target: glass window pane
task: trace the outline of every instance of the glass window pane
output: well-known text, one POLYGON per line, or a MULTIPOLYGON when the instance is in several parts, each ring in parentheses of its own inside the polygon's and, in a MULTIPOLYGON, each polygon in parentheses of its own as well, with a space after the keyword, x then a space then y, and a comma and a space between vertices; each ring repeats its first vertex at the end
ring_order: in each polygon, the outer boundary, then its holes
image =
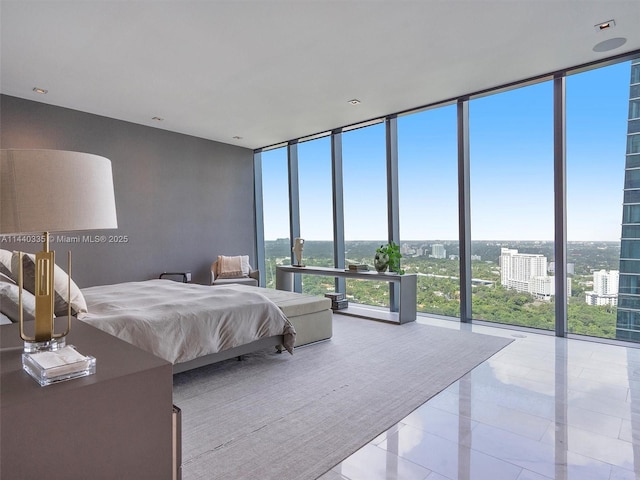
POLYGON ((630 99, 639 98, 640 98, 640 85, 634 85, 630 87, 630 99))
POLYGON ((625 274, 620 274, 619 279, 619 294, 630 294, 635 295, 640 294, 640 277, 635 275, 625 274))
POLYGON ((551 81, 469 101, 470 157, 472 263, 473 288, 472 293, 472 312, 474 318, 552 330, 555 316, 552 300, 554 289, 554 279, 552 271, 554 226, 553 217, 553 94, 551 81))
POLYGON ((626 173, 625 178, 624 189, 633 188, 640 188, 640 169, 635 170, 628 170, 626 173))
POLYGON ((636 341, 636 333, 640 328, 640 312, 635 310, 625 311, 620 308, 618 316, 617 338, 621 340, 629 340, 636 341))
POLYGON ((631 155, 628 155, 627 158, 626 164, 627 168, 636 168, 640 167, 640 154, 635 154, 631 155))
POLYGON ((621 252, 620 254, 621 258, 633 258, 640 259, 640 242, 634 241, 622 240, 621 245, 621 252))
POLYGON ((620 263, 620 270, 625 272, 628 273, 640 273, 640 260, 621 260, 620 263))
MULTIPOLYGON (((625 145, 628 122, 630 62, 624 62, 569 76, 566 81, 567 137, 567 167, 568 261, 573 269, 571 294, 568 298, 568 332, 607 338, 616 338, 617 295, 623 278, 620 273, 621 200, 629 201, 640 200, 640 192, 631 190, 624 192, 622 186, 625 182, 625 145)), ((640 215, 640 209, 628 208, 622 214, 628 218, 640 215)), ((640 174, 627 178, 629 188, 636 182, 640 187, 640 174)), ((635 247, 628 246, 629 252, 635 247)))
MULTIPOLYGON (((331 138, 328 136, 298 144, 298 160, 300 203, 300 229, 301 237, 305 239, 303 254, 303 264, 308 265, 334 267, 333 244, 333 204, 331 150, 331 138)), ((329 291, 335 291, 333 278, 315 275, 302 275, 302 292, 322 296, 329 291)))
POLYGON ((640 205, 623 205, 623 223, 640 223, 640 205))
POLYGON ((629 135, 628 138, 627 153, 632 154, 640 153, 640 135, 629 135))
MULTIPOLYGON (((385 125, 382 123, 342 133, 345 237, 345 257, 347 264, 356 263, 366 263, 372 267, 376 247, 388 242, 387 206, 386 141, 385 125)), ((347 279, 346 283, 347 297, 350 302, 379 306, 389 306, 389 291, 387 283, 347 279)))
POLYGON ((418 274, 417 291, 417 311, 458 317, 460 313, 459 292, 458 204, 457 195, 457 130, 456 107, 453 105, 404 116, 398 118, 400 233, 403 266, 408 273, 418 274))
POLYGON ((622 237, 625 238, 640 238, 640 225, 624 225, 622 228, 622 237))
POLYGON ((629 102, 629 119, 635 119, 640 118, 640 99, 638 100, 633 100, 629 102))
POLYGON ((288 167, 287 148, 282 148, 262 152, 263 203, 264 229, 265 240, 266 288, 275 288, 275 265, 291 264, 291 257, 289 233, 288 167))
POLYGON ((629 308, 631 309, 640 310, 640 297, 626 297, 621 299, 619 304, 618 307, 621 308, 629 308))
POLYGON ((624 192, 624 203, 640 203, 640 190, 628 190, 624 192))
POLYGON ((636 63, 632 65, 631 70, 631 84, 636 84, 640 83, 640 63, 636 63))

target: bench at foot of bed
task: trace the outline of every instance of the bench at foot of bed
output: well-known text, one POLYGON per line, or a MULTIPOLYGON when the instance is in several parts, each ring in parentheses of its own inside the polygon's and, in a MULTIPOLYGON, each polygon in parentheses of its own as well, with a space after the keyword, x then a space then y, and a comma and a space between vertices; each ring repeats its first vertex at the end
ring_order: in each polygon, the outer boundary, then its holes
POLYGON ((332 319, 331 300, 327 298, 293 292, 241 285, 229 285, 224 288, 248 289, 261 294, 275 303, 285 314, 296 330, 296 347, 332 338, 332 319))

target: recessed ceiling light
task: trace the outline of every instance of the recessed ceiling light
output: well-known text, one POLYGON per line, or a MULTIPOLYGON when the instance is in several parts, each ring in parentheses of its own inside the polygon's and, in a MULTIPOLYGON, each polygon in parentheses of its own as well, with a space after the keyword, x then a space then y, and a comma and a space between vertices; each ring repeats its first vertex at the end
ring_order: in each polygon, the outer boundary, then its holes
POLYGON ((361 103, 361 101, 357 99, 351 99, 353 100, 349 100, 348 103, 350 103, 352 105, 357 105, 361 103))
POLYGON ((154 120, 159 122, 164 121, 164 118, 158 117, 159 116, 155 116, 151 118, 153 119, 151 120, 154 120))
POLYGON ((611 20, 594 25, 594 28, 599 31, 609 29, 615 27, 615 20, 611 19, 611 20))
POLYGON ((37 87, 35 87, 34 86, 33 91, 39 94, 47 94, 48 92, 48 90, 37 87))

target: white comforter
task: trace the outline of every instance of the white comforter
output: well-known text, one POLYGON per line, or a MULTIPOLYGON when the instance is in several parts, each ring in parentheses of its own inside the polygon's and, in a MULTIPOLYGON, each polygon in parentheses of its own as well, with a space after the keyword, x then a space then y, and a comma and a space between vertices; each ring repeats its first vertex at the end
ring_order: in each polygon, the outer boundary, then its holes
POLYGON ((174 364, 189 361, 198 357, 246 344, 264 337, 284 335, 284 347, 292 354, 295 338, 295 331, 286 317, 274 303, 260 294, 204 285, 180 283, 168 280, 149 280, 86 288, 82 290, 88 306, 88 313, 78 315, 79 319, 156 355, 174 364))

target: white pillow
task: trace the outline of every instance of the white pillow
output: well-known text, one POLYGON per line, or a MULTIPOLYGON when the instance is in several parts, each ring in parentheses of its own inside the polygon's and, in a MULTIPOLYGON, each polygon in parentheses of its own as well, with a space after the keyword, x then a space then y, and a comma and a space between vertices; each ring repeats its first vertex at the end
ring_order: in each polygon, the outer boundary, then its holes
POLYGON ((244 256, 240 256, 241 260, 242 267, 242 271, 244 276, 249 276, 251 269, 249 262, 249 256, 247 255, 242 255, 244 256))
POLYGON ((16 282, 9 276, 1 272, 0 273, 0 283, 5 282, 13 284, 16 284, 16 282))
MULTIPOLYGON (((13 322, 18 322, 20 313, 19 304, 19 288, 14 282, 3 275, 0 275, 0 313, 9 318, 13 322)), ((35 296, 23 288, 22 296, 23 306, 23 321, 35 320, 35 296)))
POLYGON ((4 249, 0 249, 0 272, 15 281, 15 279, 13 276, 11 268, 12 256, 12 252, 4 249))
MULTIPOLYGON (((70 297, 71 313, 74 316, 88 311, 85 299, 78 286, 71 279, 70 295, 69 294, 68 282, 69 276, 57 265, 55 265, 54 274, 54 312, 56 316, 66 316, 68 311, 68 305, 67 301, 70 297)), ((34 294, 35 292, 35 254, 23 254, 23 288, 34 294)), ((15 277, 18 278, 19 258, 19 252, 13 252, 12 259, 12 271, 15 277)))
POLYGON ((12 323, 10 319, 7 316, 0 312, 0 325, 12 324, 10 323, 12 323))

